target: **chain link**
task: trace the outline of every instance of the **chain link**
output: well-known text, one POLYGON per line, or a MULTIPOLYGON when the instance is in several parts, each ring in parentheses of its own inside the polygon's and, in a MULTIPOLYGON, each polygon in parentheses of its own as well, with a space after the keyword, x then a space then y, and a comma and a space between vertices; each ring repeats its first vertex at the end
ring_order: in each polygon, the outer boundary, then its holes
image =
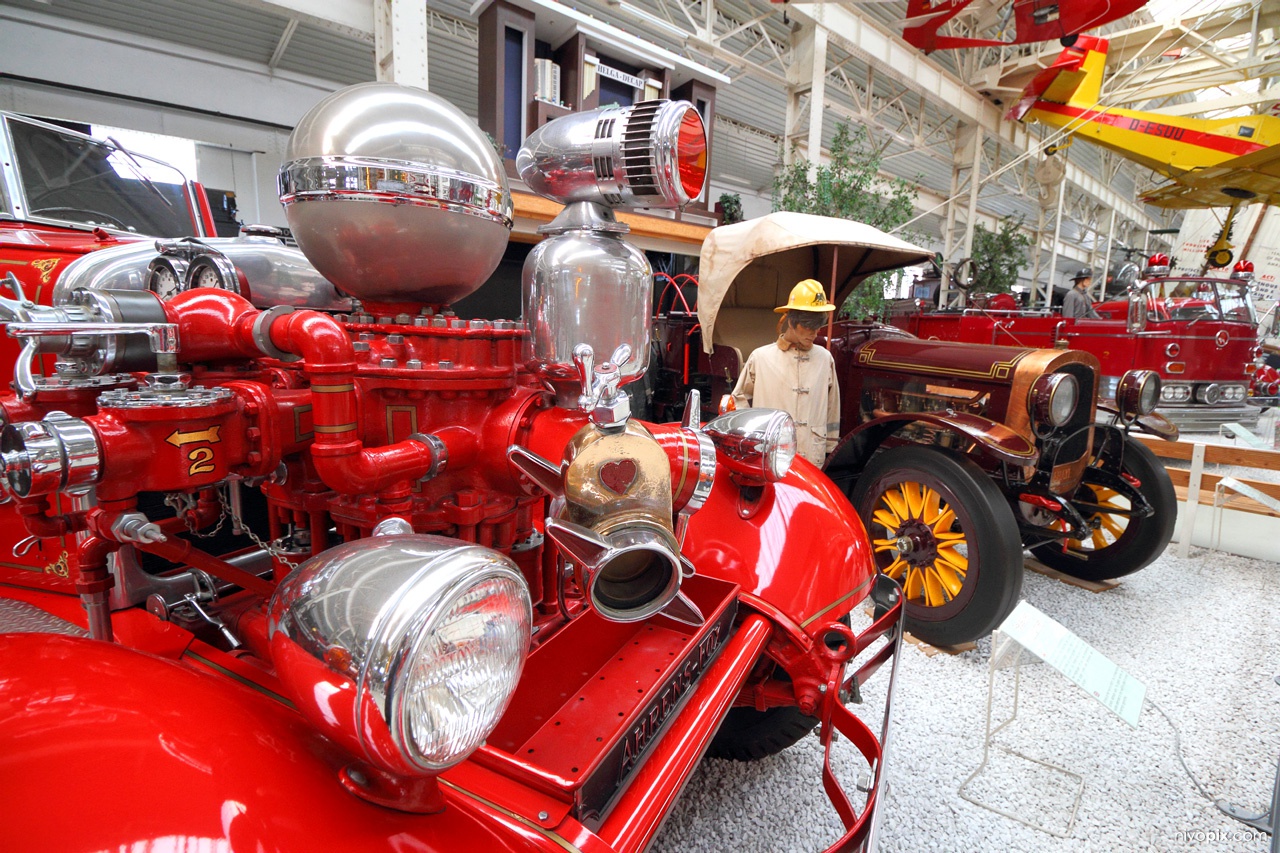
POLYGON ((256 535, 248 524, 231 507, 228 495, 228 483, 219 486, 216 490, 221 508, 221 515, 213 533, 216 533, 226 519, 230 518, 235 526, 252 542, 274 558, 294 571, 299 565, 287 556, 287 552, 273 544, 265 542, 256 535))
POLYGON ((214 528, 207 532, 201 532, 197 530, 192 519, 193 513, 183 513, 187 528, 190 534, 198 538, 213 538, 219 533, 230 514, 224 492, 227 484, 221 484, 215 487, 215 492, 218 496, 220 508, 220 515, 214 528))

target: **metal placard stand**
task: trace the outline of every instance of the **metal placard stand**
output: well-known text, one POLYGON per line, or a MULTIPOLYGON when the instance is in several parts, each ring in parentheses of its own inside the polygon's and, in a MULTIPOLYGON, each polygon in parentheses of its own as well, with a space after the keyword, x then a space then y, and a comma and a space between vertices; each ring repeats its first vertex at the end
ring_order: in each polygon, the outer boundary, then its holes
POLYGON ((989 666, 988 691, 982 761, 958 789, 959 796, 969 802, 1022 824, 1058 837, 1070 837, 1084 789, 1084 777, 1055 764, 1030 756, 993 741, 996 735, 1016 720, 1019 706, 1021 668, 1025 657, 1039 660, 1011 637, 997 630, 992 636, 992 649, 989 666), (993 749, 1018 760, 1043 767, 1051 773, 1065 778, 1074 789, 1065 828, 1058 830, 982 800, 967 790, 978 776, 987 768, 993 749), (1009 717, 993 727, 993 712, 996 672, 1011 666, 1014 671, 1014 680, 1012 710, 1009 717))

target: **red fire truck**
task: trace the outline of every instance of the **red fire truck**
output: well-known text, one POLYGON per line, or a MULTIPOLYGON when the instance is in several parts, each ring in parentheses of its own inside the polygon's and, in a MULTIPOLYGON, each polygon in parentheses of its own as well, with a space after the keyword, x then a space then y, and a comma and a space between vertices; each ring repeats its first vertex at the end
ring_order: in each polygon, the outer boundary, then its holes
POLYGON ((214 850, 643 851, 649 846, 704 753, 753 760, 786 748, 816 728, 824 745, 844 735, 864 760, 839 771, 824 760, 822 782, 845 827, 831 851, 872 849, 885 768, 888 705, 867 724, 847 705, 881 666, 890 697, 904 607, 898 584, 877 574, 871 546, 855 511, 818 470, 796 455, 796 425, 785 412, 753 409, 702 422, 695 393, 682 423, 651 424, 632 417, 623 386, 642 374, 649 346, 652 271, 643 253, 623 239, 614 206, 680 208, 703 190, 706 134, 691 103, 654 101, 563 117, 538 129, 519 154, 520 176, 534 190, 565 205, 524 268, 525 322, 459 318, 449 307, 488 279, 505 252, 514 213, 505 169, 488 138, 458 109, 426 91, 370 82, 332 94, 300 120, 279 179, 290 227, 313 266, 342 291, 311 294, 266 258, 270 241, 252 244, 229 267, 210 253, 116 251, 121 266, 82 277, 74 266, 52 307, 9 299, 8 333, 60 366, 56 374, 23 376, 0 402, 0 480, 25 533, 51 550, 48 568, 0 564, 0 824, 3 849, 55 851, 202 848, 214 850), (868 773, 856 798, 838 780, 849 769, 868 773), (50 792, 75 805, 74 818, 47 807, 50 792))
POLYGON ((1171 276, 1168 256, 1156 253, 1130 289, 1127 298, 1105 301, 1094 306, 1103 319, 1067 319, 1056 309, 1018 309, 1012 295, 970 294, 967 307, 955 310, 931 310, 925 302, 912 302, 906 311, 891 312, 889 322, 924 339, 986 344, 1083 350, 1096 356, 1101 364, 1100 398, 1112 399, 1120 377, 1130 369, 1156 370, 1163 381, 1159 411, 1184 430, 1212 430, 1227 422, 1256 424, 1259 409, 1247 404, 1249 369, 1255 357, 1257 318, 1246 275, 1234 273, 1232 278, 1201 276, 1171 276))

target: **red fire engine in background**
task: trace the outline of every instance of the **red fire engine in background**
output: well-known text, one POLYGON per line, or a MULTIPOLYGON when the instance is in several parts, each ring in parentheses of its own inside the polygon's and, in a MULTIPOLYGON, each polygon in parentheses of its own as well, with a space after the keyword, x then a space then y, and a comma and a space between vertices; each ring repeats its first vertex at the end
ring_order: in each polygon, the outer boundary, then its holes
POLYGON ((1249 289, 1250 271, 1242 261, 1229 278, 1205 276, 1170 276, 1169 256, 1159 253, 1152 255, 1140 277, 1129 286, 1126 298, 1103 301, 1094 306, 1103 319, 1067 319, 1056 309, 1019 309, 1013 295, 969 294, 966 308, 936 311, 923 301, 914 301, 908 310, 891 312, 888 322, 925 339, 1017 346, 1066 348, 1091 352, 1101 362, 1100 398, 1114 398, 1116 383, 1128 369, 1155 370, 1163 380, 1159 411, 1184 430, 1215 430, 1222 423, 1256 424, 1259 409, 1246 403, 1257 341, 1257 314, 1249 289))
POLYGON ((372 82, 332 94, 304 117, 291 138, 279 185, 291 228, 314 269, 292 264, 277 242, 241 243, 235 258, 205 247, 101 250, 71 267, 52 306, 8 299, 8 334, 25 343, 13 393, 1 399, 0 466, 15 516, 50 558, 45 566, 0 564, 0 749, 9 783, 0 802, 4 838, 12 848, 74 851, 134 848, 638 851, 646 849, 704 752, 750 760, 784 749, 819 725, 824 745, 844 734, 867 761, 866 801, 853 805, 825 760, 823 782, 847 830, 830 849, 856 851, 870 846, 884 773, 888 707, 871 728, 843 704, 900 648, 902 599, 895 582, 878 575, 862 523, 831 482, 795 454, 795 425, 784 412, 750 409, 702 423, 695 393, 682 423, 654 425, 632 418, 623 385, 641 376, 649 348, 652 271, 643 254, 623 239, 614 206, 681 207, 703 190, 706 134, 692 104, 659 100, 568 116, 537 130, 516 161, 530 188, 565 205, 524 266, 524 322, 460 319, 447 307, 483 284, 504 254, 513 214, 505 171, 489 139, 457 109, 428 92, 372 82), (49 814, 51 790, 76 803, 74 820, 49 814), (316 269, 333 285, 307 288, 316 269), (21 366, 56 359, 51 373, 21 366))

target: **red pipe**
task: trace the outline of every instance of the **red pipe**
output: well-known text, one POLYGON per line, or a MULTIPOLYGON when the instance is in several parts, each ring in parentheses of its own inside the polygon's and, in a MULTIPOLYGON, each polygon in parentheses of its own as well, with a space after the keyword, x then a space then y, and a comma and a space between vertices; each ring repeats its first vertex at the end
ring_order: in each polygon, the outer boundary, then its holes
POLYGON ((303 358, 305 373, 311 381, 315 440, 310 451, 317 473, 327 486, 343 493, 356 494, 382 491, 396 484, 419 479, 437 462, 431 446, 417 440, 407 439, 385 447, 365 448, 359 436, 358 409, 354 381, 356 369, 354 349, 345 329, 329 316, 313 311, 298 311, 281 316, 271 323, 268 334, 273 345, 303 358))
POLYGON ((206 289, 197 289, 177 295, 163 304, 169 321, 178 326, 178 337, 182 360, 186 362, 221 362, 259 357, 264 354, 254 339, 253 326, 260 313, 254 306, 241 296, 225 291, 206 289))
POLYGON ((310 450, 317 473, 328 487, 346 494, 376 493, 399 483, 415 480, 427 473, 436 462, 431 446, 410 438, 379 449, 365 448, 359 436, 358 406, 354 383, 356 368, 354 349, 345 328, 328 316, 309 309, 276 316, 265 331, 268 341, 262 341, 254 332, 262 314, 241 296, 223 291, 193 290, 173 298, 166 305, 167 315, 178 327, 183 361, 220 361, 280 354, 265 351, 270 348, 303 357, 305 372, 311 383, 315 440, 310 450))
POLYGON ((173 538, 158 542, 136 542, 132 543, 139 550, 154 554, 176 564, 186 564, 202 570, 216 577, 268 598, 273 594, 275 588, 273 584, 194 547, 189 541, 173 538))
POLYGON ((18 511, 28 532, 34 536, 42 538, 58 538, 76 532, 87 529, 87 522, 83 513, 51 516, 48 514, 51 508, 48 498, 43 496, 16 502, 18 511))

